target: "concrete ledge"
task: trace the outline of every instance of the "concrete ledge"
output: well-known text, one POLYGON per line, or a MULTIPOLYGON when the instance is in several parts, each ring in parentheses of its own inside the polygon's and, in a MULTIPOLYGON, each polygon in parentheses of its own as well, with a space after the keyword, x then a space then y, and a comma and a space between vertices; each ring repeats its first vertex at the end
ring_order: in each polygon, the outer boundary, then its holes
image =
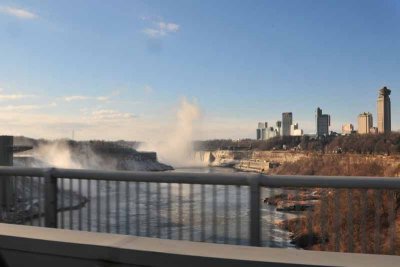
POLYGON ((400 257, 392 256, 357 254, 306 251, 287 249, 259 248, 243 246, 223 245, 183 241, 176 241, 120 235, 44 228, 18 225, 0 224, 0 251, 3 262, 6 266, 55 266, 59 267, 68 266, 78 267, 83 266, 186 266, 194 267, 217 266, 345 266, 399 266, 400 257))

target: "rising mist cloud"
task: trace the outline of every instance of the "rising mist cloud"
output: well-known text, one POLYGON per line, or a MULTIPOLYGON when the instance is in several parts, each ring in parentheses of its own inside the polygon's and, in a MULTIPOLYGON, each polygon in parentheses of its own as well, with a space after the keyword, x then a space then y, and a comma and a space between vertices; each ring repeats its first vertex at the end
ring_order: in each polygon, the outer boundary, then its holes
POLYGON ((184 97, 180 102, 175 114, 175 118, 171 123, 171 128, 159 131, 160 135, 156 138, 142 145, 139 149, 150 151, 156 151, 160 161, 171 165, 175 167, 192 166, 203 164, 202 162, 195 162, 193 155, 193 149, 192 142, 194 139, 194 132, 196 131, 198 122, 201 116, 201 112, 199 107, 196 102, 190 102, 184 97))

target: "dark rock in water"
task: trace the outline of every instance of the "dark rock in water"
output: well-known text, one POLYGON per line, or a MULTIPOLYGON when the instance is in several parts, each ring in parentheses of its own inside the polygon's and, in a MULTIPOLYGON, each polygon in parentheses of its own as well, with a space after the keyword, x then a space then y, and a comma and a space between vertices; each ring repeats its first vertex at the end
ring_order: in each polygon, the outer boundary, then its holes
POLYGON ((276 211, 285 211, 289 212, 300 211, 313 210, 313 209, 315 205, 315 201, 281 201, 277 203, 276 211))
POLYGON ((320 194, 316 191, 306 191, 298 193, 297 194, 294 190, 293 192, 288 192, 275 195, 270 197, 266 197, 263 201, 265 203, 269 205, 273 205, 277 206, 279 203, 288 202, 293 202, 308 201, 319 200, 320 198, 320 194))
POLYGON ((312 247, 314 245, 320 244, 322 243, 326 243, 329 241, 327 237, 322 237, 318 234, 313 232, 311 233, 302 233, 295 235, 292 236, 292 239, 291 244, 293 244, 297 247, 305 249, 312 247))

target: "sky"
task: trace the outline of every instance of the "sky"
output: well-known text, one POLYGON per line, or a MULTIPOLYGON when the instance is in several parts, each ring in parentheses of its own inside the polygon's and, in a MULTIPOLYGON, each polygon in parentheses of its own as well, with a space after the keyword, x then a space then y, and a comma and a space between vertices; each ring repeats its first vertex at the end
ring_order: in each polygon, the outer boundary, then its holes
POLYGON ((293 112, 294 121, 307 133, 314 132, 315 109, 320 106, 324 112, 331 115, 331 130, 340 131, 342 123, 356 123, 358 113, 369 111, 376 117, 376 101, 380 87, 387 86, 392 90, 392 129, 400 130, 400 95, 397 90, 400 86, 400 0, 321 1, 317 0, 287 1, 186 0, 154 1, 117 0, 111 1, 71 0, 0 0, 0 134, 26 135, 36 138, 71 138, 73 131, 75 139, 134 140, 160 139, 177 125, 175 115, 184 99, 201 109, 201 117, 194 122, 194 139, 228 138, 254 138, 258 121, 267 121, 271 124, 280 119, 282 112, 293 112))

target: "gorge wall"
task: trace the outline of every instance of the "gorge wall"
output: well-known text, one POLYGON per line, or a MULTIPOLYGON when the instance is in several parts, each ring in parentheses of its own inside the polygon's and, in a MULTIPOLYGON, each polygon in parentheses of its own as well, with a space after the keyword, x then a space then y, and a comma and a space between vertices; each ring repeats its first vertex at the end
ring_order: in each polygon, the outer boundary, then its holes
POLYGON ((198 160, 210 166, 233 167, 239 170, 246 171, 264 172, 275 166, 288 162, 293 162, 305 157, 309 154, 305 153, 288 151, 263 151, 241 150, 216 150, 214 151, 196 151, 194 156, 196 160, 198 160))

